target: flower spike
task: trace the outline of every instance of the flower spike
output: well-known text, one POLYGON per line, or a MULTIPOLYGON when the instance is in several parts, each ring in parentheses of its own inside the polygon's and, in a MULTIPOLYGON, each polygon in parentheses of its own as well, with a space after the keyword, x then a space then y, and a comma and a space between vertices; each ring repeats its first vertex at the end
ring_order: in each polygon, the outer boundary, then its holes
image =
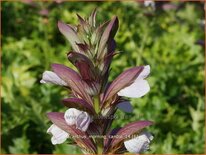
POLYGON ((99 24, 96 19, 97 9, 95 9, 88 18, 84 18, 77 14, 77 16, 79 23, 76 25, 67 24, 59 21, 58 24, 59 31, 64 35, 71 45, 71 51, 68 51, 67 58, 76 69, 72 69, 62 64, 52 64, 51 67, 52 71, 45 71, 40 82, 43 83, 50 83, 63 86, 69 92, 62 100, 62 104, 67 108, 64 113, 56 112, 51 112, 46 114, 53 124, 49 128, 47 132, 52 135, 51 141, 54 145, 63 143, 67 141, 67 139, 74 140, 69 144, 78 146, 84 154, 123 154, 127 152, 136 153, 140 153, 148 150, 150 142, 152 141, 153 137, 149 132, 143 131, 145 128, 153 124, 154 122, 142 120, 133 122, 121 127, 112 129, 112 123, 117 119, 115 114, 118 109, 129 114, 133 112, 133 103, 127 98, 138 98, 143 96, 150 91, 150 87, 146 78, 150 75, 150 65, 132 67, 122 72, 117 78, 110 82, 109 77, 111 70, 111 64, 114 56, 121 53, 115 51, 116 45, 115 38, 119 25, 118 17, 114 16, 111 20, 99 24))

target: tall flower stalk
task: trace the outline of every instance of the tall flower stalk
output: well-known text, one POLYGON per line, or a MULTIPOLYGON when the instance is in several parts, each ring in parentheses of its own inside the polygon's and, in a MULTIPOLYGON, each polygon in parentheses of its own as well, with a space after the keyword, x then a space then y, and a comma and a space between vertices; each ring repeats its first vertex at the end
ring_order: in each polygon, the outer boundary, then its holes
POLYGON ((46 115, 53 123, 47 131, 52 136, 51 140, 52 144, 61 144, 70 139, 71 145, 76 145, 80 147, 83 153, 98 154, 107 154, 111 153, 118 154, 127 152, 138 153, 145 151, 149 148, 149 144, 153 138, 151 134, 144 130, 145 127, 152 125, 152 121, 138 121, 130 123, 120 128, 111 129, 112 122, 115 118, 114 116, 118 108, 119 109, 128 112, 132 112, 132 106, 127 98, 136 98, 141 97, 147 93, 150 89, 149 85, 146 79, 150 72, 150 65, 135 67, 128 69, 119 75, 116 79, 111 82, 108 81, 110 70, 110 66, 113 57, 116 53, 115 50, 116 44, 114 38, 119 26, 118 18, 115 16, 109 21, 105 22, 102 24, 97 24, 96 19, 96 10, 94 10, 89 17, 85 19, 78 14, 79 24, 75 26, 58 21, 58 27, 60 31, 66 38, 72 46, 72 50, 67 55, 68 60, 77 68, 77 71, 61 64, 52 64, 51 67, 52 71, 44 71, 41 83, 51 83, 62 86, 70 92, 67 98, 63 99, 62 102, 68 109, 65 113, 55 112, 50 112, 46 115))

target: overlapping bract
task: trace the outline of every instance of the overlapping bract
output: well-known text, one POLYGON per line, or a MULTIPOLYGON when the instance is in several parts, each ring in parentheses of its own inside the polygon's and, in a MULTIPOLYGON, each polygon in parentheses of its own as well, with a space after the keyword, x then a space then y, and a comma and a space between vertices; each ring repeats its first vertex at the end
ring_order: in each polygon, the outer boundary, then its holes
POLYGON ((78 14, 79 23, 77 26, 66 24, 62 22, 58 22, 58 27, 60 31, 66 38, 72 46, 72 50, 67 55, 68 60, 77 68, 78 72, 61 64, 51 64, 52 71, 47 71, 43 74, 42 83, 51 83, 63 86, 71 91, 70 97, 66 98, 62 100, 63 105, 69 108, 65 113, 52 112, 48 113, 48 118, 55 124, 51 127, 56 127, 59 132, 50 131, 55 138, 55 133, 61 134, 61 140, 57 140, 52 144, 58 144, 65 141, 69 137, 73 139, 75 144, 76 144, 81 148, 84 153, 89 153, 94 154, 98 153, 123 153, 127 151, 123 143, 128 137, 139 133, 145 127, 152 125, 152 122, 148 121, 139 121, 131 123, 119 129, 110 129, 114 117, 109 117, 114 115, 118 107, 119 108, 127 112, 131 112, 132 107, 128 100, 123 97, 140 97, 146 94, 149 90, 149 86, 145 78, 149 75, 150 67, 146 66, 133 67, 125 71, 117 77, 110 85, 108 79, 111 61, 115 54, 115 48, 116 44, 114 38, 118 28, 118 19, 115 15, 112 20, 99 25, 96 22, 96 9, 91 14, 89 18, 84 19, 78 14), (100 138, 98 139, 90 137, 95 135, 106 136, 106 139, 100 138), (68 115, 73 115, 76 119, 69 118, 68 115), (102 152, 97 148, 101 144, 102 148, 102 152), (111 135, 116 135, 116 138, 111 137, 111 135))

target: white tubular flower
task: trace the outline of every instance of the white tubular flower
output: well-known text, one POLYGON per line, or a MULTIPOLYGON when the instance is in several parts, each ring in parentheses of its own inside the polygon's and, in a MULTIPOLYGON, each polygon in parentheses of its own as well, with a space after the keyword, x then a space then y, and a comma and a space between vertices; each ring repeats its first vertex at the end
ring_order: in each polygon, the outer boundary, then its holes
POLYGON ((69 134, 58 127, 56 125, 52 124, 47 131, 47 133, 51 134, 52 136, 51 141, 53 145, 64 143, 69 136, 69 134))
POLYGON ((60 78, 57 74, 51 71, 45 71, 43 74, 42 78, 40 82, 41 83, 50 83, 63 86, 67 86, 67 83, 60 78))
POLYGON ((130 113, 133 111, 133 108, 130 102, 129 101, 126 101, 119 103, 117 106, 119 109, 125 112, 130 113))
POLYGON ((140 153, 145 151, 149 149, 149 145, 151 141, 153 138, 153 136, 148 132, 142 132, 140 135, 132 139, 128 140, 124 142, 124 145, 127 150, 132 153, 140 153))
POLYGON ((74 108, 71 108, 69 109, 65 112, 64 117, 65 120, 68 125, 75 125, 76 123, 77 117, 83 112, 74 108))
POLYGON ((149 84, 148 84, 147 80, 144 79, 149 75, 150 71, 150 67, 148 64, 146 67, 145 65, 143 70, 136 79, 130 86, 124 88, 118 92, 119 97, 120 96, 124 96, 127 97, 136 98, 144 96, 145 94, 149 92, 150 88, 149 84))
POLYGON ((67 110, 64 115, 65 120, 68 125, 76 125, 76 129, 77 128, 85 132, 88 129, 89 125, 92 121, 92 120, 88 114, 86 113, 88 112, 85 112, 78 110, 74 108, 71 108, 67 110))

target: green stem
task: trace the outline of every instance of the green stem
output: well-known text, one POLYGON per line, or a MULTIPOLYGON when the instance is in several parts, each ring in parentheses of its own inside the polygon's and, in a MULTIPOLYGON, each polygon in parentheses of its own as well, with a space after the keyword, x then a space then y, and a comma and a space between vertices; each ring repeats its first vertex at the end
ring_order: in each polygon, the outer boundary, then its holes
MULTIPOLYGON (((99 137, 97 137, 95 138, 97 149, 97 154, 102 154, 103 152, 103 139, 99 137)), ((101 96, 98 95, 94 96, 94 106, 95 112, 97 113, 97 117, 99 115, 100 111, 100 97, 101 96)))
POLYGON ((103 150, 103 148, 102 147, 97 145, 97 154, 102 154, 103 150))
POLYGON ((100 111, 100 102, 99 95, 95 96, 94 97, 94 108, 96 113, 98 114, 100 111))
POLYGON ((97 154, 102 154, 103 152, 103 142, 101 137, 99 140, 98 136, 96 140, 97 150, 97 154))

